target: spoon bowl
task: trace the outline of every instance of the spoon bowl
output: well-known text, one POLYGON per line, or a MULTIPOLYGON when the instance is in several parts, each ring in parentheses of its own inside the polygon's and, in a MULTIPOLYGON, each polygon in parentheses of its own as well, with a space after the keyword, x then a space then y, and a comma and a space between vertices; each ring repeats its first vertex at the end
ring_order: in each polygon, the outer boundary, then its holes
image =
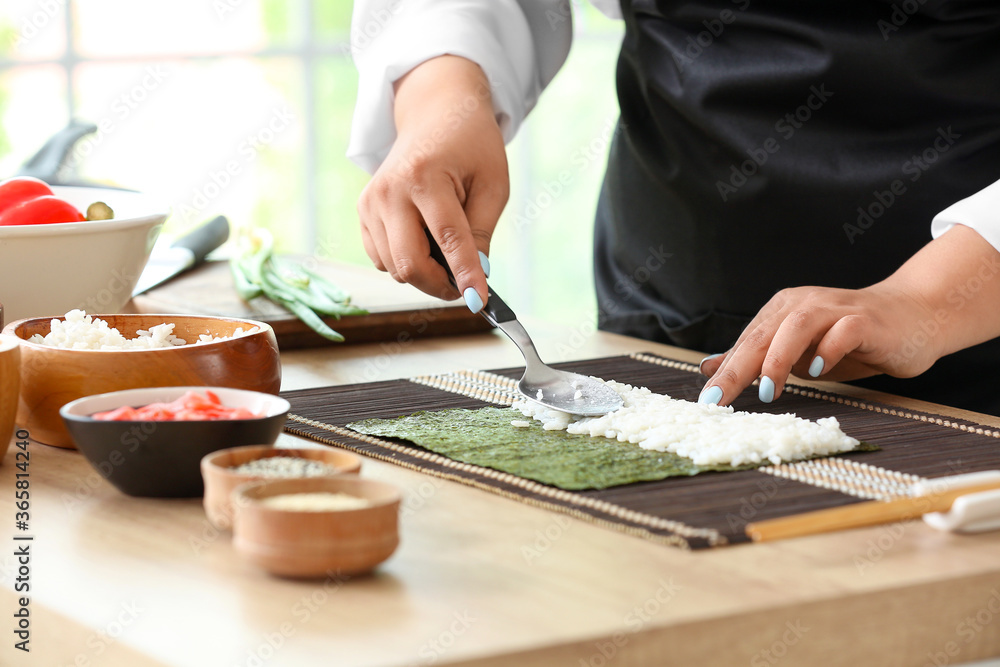
POLYGON ((590 377, 554 369, 543 363, 535 356, 536 363, 528 364, 528 355, 525 355, 526 371, 517 385, 518 390, 528 399, 550 408, 582 416, 601 416, 622 407, 623 401, 620 395, 608 386, 590 377))
MULTIPOLYGON (((541 360, 530 337, 518 320, 514 312, 488 285, 488 300, 480 313, 485 319, 505 333, 518 347, 525 359, 525 371, 517 386, 518 391, 526 398, 549 408, 582 416, 600 416, 621 408, 624 404, 621 396, 608 386, 593 378, 552 368, 541 360)), ((439 246, 429 230, 424 230, 429 244, 431 257, 445 269, 454 285, 454 276, 439 246)))

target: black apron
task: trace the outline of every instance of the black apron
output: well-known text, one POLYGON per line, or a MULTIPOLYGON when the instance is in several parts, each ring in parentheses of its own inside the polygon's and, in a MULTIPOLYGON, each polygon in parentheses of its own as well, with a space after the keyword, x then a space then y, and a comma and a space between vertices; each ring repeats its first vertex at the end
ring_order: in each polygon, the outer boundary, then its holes
MULTIPOLYGON (((781 288, 804 285, 857 288, 882 280, 930 240, 930 221, 937 212, 1000 179, 1000 3, 899 0, 892 2, 725 0, 688 3, 663 0, 622 0, 626 31, 616 72, 621 116, 612 146, 596 219, 595 270, 601 329, 695 349, 720 352, 731 346, 750 319, 781 288)), ((901 380, 884 376, 858 382, 885 391, 1000 415, 1000 343, 998 339, 944 358, 920 378, 901 380)))

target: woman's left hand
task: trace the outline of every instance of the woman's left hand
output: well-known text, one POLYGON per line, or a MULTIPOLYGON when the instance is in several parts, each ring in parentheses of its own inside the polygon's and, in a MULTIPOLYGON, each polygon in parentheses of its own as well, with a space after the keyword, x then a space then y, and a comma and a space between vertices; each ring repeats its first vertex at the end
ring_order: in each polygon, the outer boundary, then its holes
POLYGON ((734 346, 723 355, 702 361, 701 371, 710 377, 699 401, 726 405, 759 376, 759 398, 766 403, 778 397, 789 374, 838 381, 857 379, 881 373, 904 378, 921 374, 942 356, 1000 335, 1000 274, 997 270, 1000 253, 968 226, 957 225, 917 253, 889 278, 870 287, 854 290, 813 287, 784 289, 771 299, 745 329, 734 346))

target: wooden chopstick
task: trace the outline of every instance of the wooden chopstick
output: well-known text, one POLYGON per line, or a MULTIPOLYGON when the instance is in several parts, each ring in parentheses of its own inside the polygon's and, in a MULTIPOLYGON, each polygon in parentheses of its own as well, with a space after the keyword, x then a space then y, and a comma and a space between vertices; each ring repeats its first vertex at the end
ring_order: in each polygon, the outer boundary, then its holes
POLYGON ((1000 489, 1000 479, 991 482, 955 488, 919 496, 902 498, 890 501, 871 501, 757 522, 748 524, 745 529, 747 536, 754 541, 764 541, 782 539, 914 519, 926 513, 948 511, 957 497, 977 492, 1000 489))

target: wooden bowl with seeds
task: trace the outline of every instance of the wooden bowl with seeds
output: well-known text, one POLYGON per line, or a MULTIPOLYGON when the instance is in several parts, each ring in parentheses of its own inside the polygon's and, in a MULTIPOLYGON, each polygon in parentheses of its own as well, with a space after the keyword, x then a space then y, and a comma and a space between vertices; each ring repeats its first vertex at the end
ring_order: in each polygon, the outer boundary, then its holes
POLYGON ((396 486, 349 475, 322 478, 270 480, 246 483, 234 490, 233 546, 244 558, 274 575, 298 578, 331 578, 367 573, 391 556, 399 544, 398 521, 401 492, 396 486))
POLYGON ((223 449, 207 455, 201 460, 201 469, 205 489, 203 503, 209 521, 219 529, 231 529, 234 510, 232 493, 235 488, 250 481, 310 477, 326 477, 343 474, 357 474, 360 470, 361 458, 346 451, 326 447, 318 448, 286 448, 267 445, 252 445, 223 449))

